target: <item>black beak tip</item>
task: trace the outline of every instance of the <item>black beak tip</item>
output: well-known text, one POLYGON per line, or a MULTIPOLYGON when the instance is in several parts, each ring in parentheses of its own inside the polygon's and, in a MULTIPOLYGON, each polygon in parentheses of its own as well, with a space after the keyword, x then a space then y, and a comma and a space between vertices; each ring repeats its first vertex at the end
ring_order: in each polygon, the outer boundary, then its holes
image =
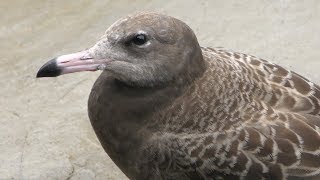
POLYGON ((40 68, 36 76, 37 78, 46 77, 55 77, 60 75, 62 70, 58 67, 56 62, 56 58, 54 59, 53 59, 49 61, 40 68))

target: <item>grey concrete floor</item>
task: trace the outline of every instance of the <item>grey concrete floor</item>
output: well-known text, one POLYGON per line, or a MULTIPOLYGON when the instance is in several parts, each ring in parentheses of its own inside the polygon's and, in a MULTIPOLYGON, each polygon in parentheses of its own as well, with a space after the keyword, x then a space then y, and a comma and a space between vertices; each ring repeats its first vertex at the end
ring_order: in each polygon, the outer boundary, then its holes
POLYGON ((177 17, 189 24, 194 30, 201 45, 214 47, 219 46, 254 55, 271 61, 298 72, 320 84, 320 0, 280 0, 274 1, 262 0, 258 1, 254 0, 178 0, 174 1, 152 0, 122 0, 118 1, 64 0, 51 1, 35 0, 11 0, 9 1, 0 1, 0 91, 1 95, 0 102, 0 179, 127 179, 113 163, 101 147, 91 127, 87 114, 87 99, 91 87, 100 72, 91 73, 87 72, 46 79, 35 79, 36 72, 41 65, 51 58, 62 54, 81 50, 92 45, 115 20, 130 13, 145 10, 153 10, 177 17))

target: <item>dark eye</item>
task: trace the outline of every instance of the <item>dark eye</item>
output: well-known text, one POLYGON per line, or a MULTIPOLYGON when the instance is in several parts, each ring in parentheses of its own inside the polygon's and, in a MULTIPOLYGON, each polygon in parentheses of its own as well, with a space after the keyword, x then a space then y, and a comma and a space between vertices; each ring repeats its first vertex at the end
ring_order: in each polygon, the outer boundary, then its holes
POLYGON ((139 46, 145 44, 147 42, 147 38, 146 35, 142 34, 140 34, 136 35, 132 40, 132 43, 139 46))

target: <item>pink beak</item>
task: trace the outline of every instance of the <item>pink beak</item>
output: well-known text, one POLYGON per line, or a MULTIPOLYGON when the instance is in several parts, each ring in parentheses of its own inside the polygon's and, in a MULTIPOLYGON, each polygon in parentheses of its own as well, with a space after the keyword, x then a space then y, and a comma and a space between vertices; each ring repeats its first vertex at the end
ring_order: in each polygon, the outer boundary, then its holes
POLYGON ((79 52, 60 56, 49 61, 40 68, 37 74, 37 78, 44 77, 54 77, 65 74, 84 71, 95 71, 100 69, 104 69, 101 67, 105 66, 106 60, 100 60, 92 58, 87 50, 79 52))

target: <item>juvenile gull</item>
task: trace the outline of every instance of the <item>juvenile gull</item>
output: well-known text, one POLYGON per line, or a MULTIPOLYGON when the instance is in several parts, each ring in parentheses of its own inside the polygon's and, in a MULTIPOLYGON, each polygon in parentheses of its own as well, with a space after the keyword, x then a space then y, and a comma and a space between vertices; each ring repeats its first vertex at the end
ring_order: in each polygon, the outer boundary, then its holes
POLYGON ((256 57, 218 48, 201 48, 192 30, 182 21, 165 15, 149 12, 135 14, 119 20, 108 29, 100 41, 87 50, 72 54, 60 56, 50 61, 39 70, 37 77, 51 77, 73 72, 103 70, 93 87, 89 98, 88 109, 92 126, 104 149, 121 170, 131 179, 249 179, 296 179, 320 179, 320 104, 320 87, 294 72, 287 70, 282 67, 256 57))

